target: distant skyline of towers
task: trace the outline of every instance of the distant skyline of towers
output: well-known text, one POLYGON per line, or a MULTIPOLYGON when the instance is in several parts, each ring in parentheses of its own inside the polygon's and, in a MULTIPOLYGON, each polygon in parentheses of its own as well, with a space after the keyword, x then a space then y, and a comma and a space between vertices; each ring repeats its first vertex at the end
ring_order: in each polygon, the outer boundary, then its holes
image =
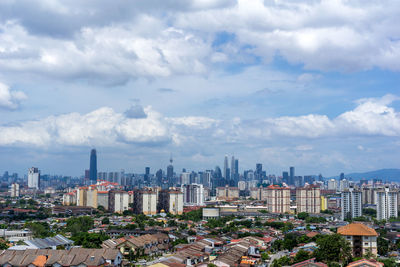
POLYGON ((90 164, 89 175, 89 179, 92 184, 97 182, 97 154, 96 149, 92 149, 90 155, 90 164))

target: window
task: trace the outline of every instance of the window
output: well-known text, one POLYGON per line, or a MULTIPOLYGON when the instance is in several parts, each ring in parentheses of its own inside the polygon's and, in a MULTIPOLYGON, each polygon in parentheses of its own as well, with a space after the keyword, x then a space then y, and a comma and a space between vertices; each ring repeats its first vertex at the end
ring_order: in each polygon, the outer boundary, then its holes
POLYGON ((367 246, 370 244, 367 242, 365 242, 364 245, 367 246))

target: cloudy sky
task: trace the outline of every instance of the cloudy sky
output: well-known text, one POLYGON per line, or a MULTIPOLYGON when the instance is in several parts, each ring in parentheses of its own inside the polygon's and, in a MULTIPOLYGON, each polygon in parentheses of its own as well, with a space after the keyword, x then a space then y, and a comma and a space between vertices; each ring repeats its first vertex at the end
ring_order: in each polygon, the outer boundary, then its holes
POLYGON ((400 168, 400 15, 399 1, 340 0, 324 1, 274 0, 148 0, 144 1, 106 0, 1 0, 0 5, 0 173, 6 170, 23 174, 32 166, 40 167, 42 173, 81 175, 89 165, 90 148, 97 147, 99 170, 108 171, 124 169, 128 172, 143 172, 145 166, 165 169, 172 152, 177 170, 185 167, 191 170, 209 169, 222 164, 224 155, 234 155, 240 159, 240 170, 254 168, 256 162, 262 162, 268 173, 278 174, 294 165, 299 175, 310 174, 336 175, 341 172, 367 171, 382 168, 400 168))

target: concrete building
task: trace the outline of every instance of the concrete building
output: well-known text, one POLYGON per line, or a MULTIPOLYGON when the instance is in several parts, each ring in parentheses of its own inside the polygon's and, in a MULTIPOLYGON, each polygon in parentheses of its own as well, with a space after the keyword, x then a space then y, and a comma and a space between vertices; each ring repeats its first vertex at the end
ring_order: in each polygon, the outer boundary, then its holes
POLYGON ((115 190, 111 190, 110 192, 109 190, 108 207, 108 211, 115 213, 122 213, 127 210, 129 209, 129 203, 130 205, 129 198, 129 193, 125 191, 115 190))
POLYGON ((87 193, 88 187, 79 187, 77 190, 76 198, 77 200, 77 206, 87 206, 87 193))
POLYGON ((182 173, 180 179, 181 177, 180 184, 182 185, 186 185, 190 184, 190 172, 184 172, 182 173))
POLYGON ((387 220, 390 218, 396 218, 398 215, 398 191, 390 190, 387 186, 384 190, 376 192, 377 217, 377 220, 387 220))
POLYGON ((104 207, 105 210, 108 210, 109 206, 109 192, 107 191, 97 191, 97 207, 101 207, 100 206, 104 207))
POLYGON ((321 211, 324 211, 328 209, 328 201, 327 197, 323 196, 321 196, 321 211))
POLYGON ((155 215, 157 212, 157 194, 155 191, 145 190, 137 190, 133 192, 134 200, 134 211, 136 214, 155 215))
POLYGON ((351 219, 362 216, 362 195, 361 191, 356 191, 354 188, 350 187, 349 189, 342 192, 341 195, 341 219, 343 220, 347 219, 351 219))
POLYGON ((184 205, 201 206, 205 205, 204 204, 204 189, 202 184, 192 184, 188 185, 183 185, 181 186, 181 190, 183 193, 183 199, 184 205))
POLYGON ((97 208, 98 206, 98 200, 97 191, 98 193, 96 186, 92 185, 93 186, 89 186, 87 191, 86 192, 86 206, 93 207, 93 208, 97 208))
POLYGON ((290 188, 286 187, 282 187, 277 185, 271 185, 267 187, 265 191, 266 195, 265 197, 267 202, 267 205, 269 212, 274 213, 286 213, 290 211, 290 188))
POLYGON ((74 192, 70 192, 63 194, 63 205, 65 206, 76 205, 77 203, 77 191, 72 191, 74 192))
POLYGON ((321 202, 320 189, 318 186, 314 185, 309 185, 302 188, 297 188, 296 190, 296 194, 297 212, 304 212, 316 214, 314 213, 320 213, 321 209, 321 202))
POLYGON ((11 183, 10 190, 10 196, 13 197, 19 197, 20 195, 20 185, 17 183, 13 183, 12 185, 11 183))
POLYGON ((375 230, 361 223, 352 223, 345 226, 338 228, 337 233, 343 236, 350 244, 352 251, 353 257, 361 257, 369 251, 376 256, 377 254, 377 239, 378 235, 375 230))
POLYGON ((216 188, 216 196, 218 200, 234 200, 239 198, 239 188, 237 187, 232 187, 227 186, 223 187, 220 187, 216 188))
POLYGON ((327 189, 330 190, 336 190, 338 189, 337 180, 335 179, 330 179, 328 182, 327 189))
POLYGON ((39 189, 40 187, 40 174, 38 168, 32 167, 33 168, 29 168, 28 173, 28 187, 30 188, 39 189))
POLYGON ((183 213, 183 194, 181 191, 173 190, 161 190, 158 195, 159 195, 158 200, 158 212, 161 212, 162 210, 167 213, 170 213, 174 215, 179 215, 183 213))

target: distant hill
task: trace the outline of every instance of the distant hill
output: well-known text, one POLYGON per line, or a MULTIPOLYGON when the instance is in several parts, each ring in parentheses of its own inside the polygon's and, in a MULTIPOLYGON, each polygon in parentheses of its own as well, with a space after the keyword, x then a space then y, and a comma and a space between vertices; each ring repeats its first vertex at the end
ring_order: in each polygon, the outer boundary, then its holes
MULTIPOLYGON (((345 177, 351 178, 356 181, 362 179, 369 179, 367 180, 374 179, 382 179, 382 181, 389 181, 400 182, 400 169, 382 169, 373 171, 361 173, 355 173, 345 174, 345 177)), ((338 178, 338 175, 337 177, 334 178, 338 178)))

